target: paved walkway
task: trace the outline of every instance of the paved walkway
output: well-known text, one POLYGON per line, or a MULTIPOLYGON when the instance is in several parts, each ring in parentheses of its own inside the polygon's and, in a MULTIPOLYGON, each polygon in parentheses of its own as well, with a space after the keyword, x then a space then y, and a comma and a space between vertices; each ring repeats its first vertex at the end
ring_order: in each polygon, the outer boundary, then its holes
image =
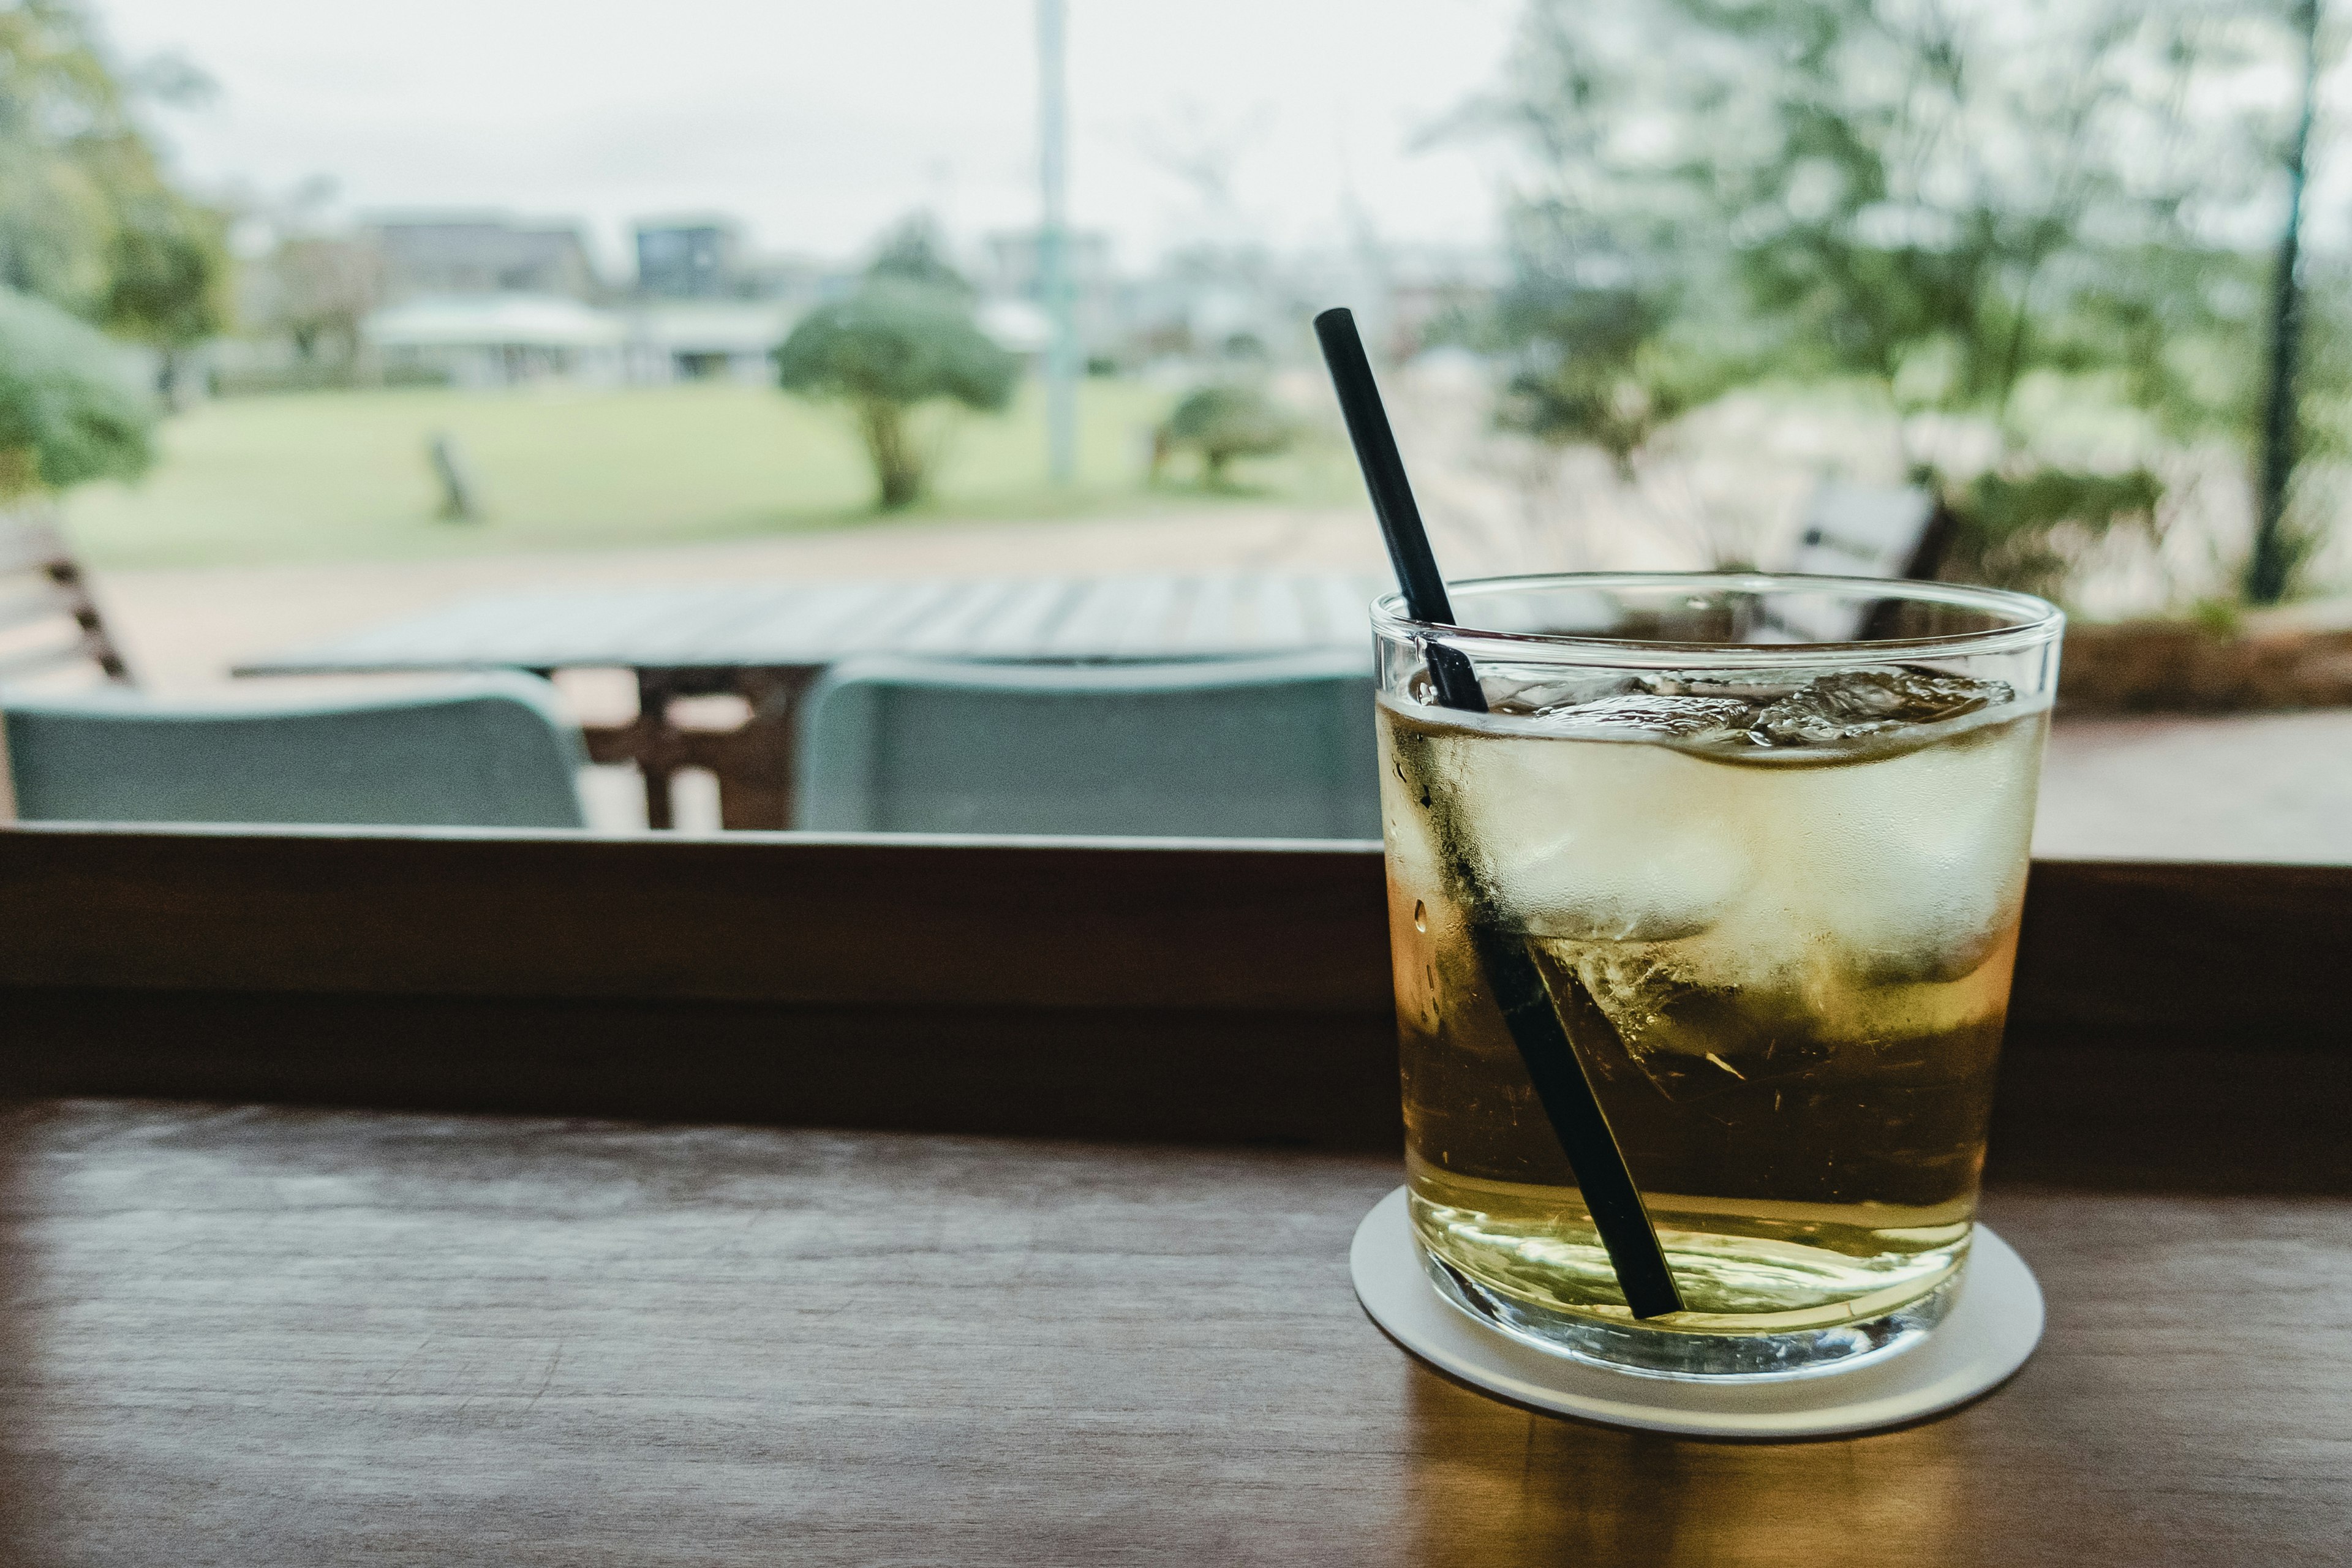
MULTIPOLYGON (((517 586, 739 580, 747 577, 824 578, 1311 567, 1379 569, 1384 560, 1369 516, 1356 510, 1263 507, 1121 521, 1021 524, 887 524, 766 541, 593 553, 484 557, 440 562, 110 573, 97 586, 147 685, 168 693, 218 688, 236 659, 434 606, 475 593, 517 586)), ((2352 862, 2352 710, 2242 717, 2067 720, 2056 728, 2045 776, 2036 851, 2047 856, 2352 862)), ((565 693, 585 719, 625 718, 635 700, 627 681, 570 679, 565 693)), ((598 825, 621 829, 643 818, 629 781, 615 774, 591 784, 598 825)), ((688 825, 716 818, 689 787, 680 807, 688 825)))
POLYGON ((2352 709, 2312 712, 2205 717, 2147 717, 2068 720, 2056 726, 2045 766, 2035 844, 2044 856, 2110 858, 2202 859, 2352 864, 2352 709))

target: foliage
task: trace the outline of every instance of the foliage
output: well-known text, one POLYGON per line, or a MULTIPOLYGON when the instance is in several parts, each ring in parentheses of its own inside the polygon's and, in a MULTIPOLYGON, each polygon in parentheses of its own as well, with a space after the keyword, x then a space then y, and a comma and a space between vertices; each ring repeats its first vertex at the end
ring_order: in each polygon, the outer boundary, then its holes
POLYGON ((2306 261, 2304 270, 2302 352, 2292 449, 2295 460, 2272 548, 2290 595, 2309 588, 2311 574, 2328 541, 2329 525, 2346 511, 2352 472, 2352 268, 2339 258, 2325 262, 2306 261))
POLYGON ((303 362, 320 359, 322 349, 331 351, 330 357, 347 363, 357 352, 362 321, 382 301, 384 261, 377 247, 356 239, 320 235, 293 235, 280 240, 259 268, 254 294, 257 311, 268 325, 287 334, 303 362))
POLYGON ((1504 418, 1546 438, 1596 445, 1624 472, 1659 426, 1724 390, 1762 380, 1870 384, 1895 419, 1906 467, 1936 483, 1977 544, 1969 569, 2052 583, 2061 540, 2154 526, 2155 504, 2078 514, 1970 513, 1979 505, 2105 505, 2108 486, 2155 483, 2145 465, 2120 475, 2076 472, 2021 407, 2020 391, 2042 383, 2137 411, 2153 439, 2250 438, 2257 410, 2264 258, 2253 243, 2279 131, 2254 84, 2290 42, 2266 0, 2020 7, 2000 0, 1666 0, 1641 10, 1532 0, 1507 92, 1488 110, 1533 153, 1533 176, 1517 195, 1518 282, 1496 312, 1496 333, 1517 356, 1504 418), (1993 483, 1938 440, 1955 426, 1923 415, 1959 416, 1998 432, 1993 483))
POLYGON ((145 471, 152 460, 151 433, 155 415, 148 401, 115 367, 122 351, 103 335, 48 303, 13 290, 0 289, 0 500, 37 487, 57 490, 100 478, 131 479, 145 471))
POLYGON ((2159 531, 2158 506, 2165 491, 2160 479, 2143 466, 2117 474, 2095 474, 2045 467, 2021 473, 1989 471, 1978 475, 1951 510, 1956 526, 1948 552, 1947 568, 1964 579, 2053 596, 2063 587, 2088 550, 2119 528, 2134 528, 2152 535, 2159 531))
POLYGON ((884 237, 866 273, 869 281, 904 284, 944 293, 969 301, 976 294, 971 285, 948 260, 946 241, 935 220, 925 213, 906 217, 884 237))
POLYGON ((1536 0, 1527 15, 1507 93, 1489 110, 1534 153, 1533 176, 1515 194, 1507 226, 1514 277, 1471 342, 1508 354, 1512 369, 1498 414, 1501 424, 1554 444, 1592 446, 1605 454, 1623 482, 1634 481, 1636 462, 1660 430, 1722 388, 1727 322, 1701 307, 1722 289, 1689 233, 1700 211, 1671 177, 1628 158, 1612 144, 1620 123, 1659 113, 1658 80, 1642 62, 1656 24, 1652 11, 1626 11, 1614 33, 1580 7, 1536 0))
POLYGON ((849 405, 875 469, 880 510, 900 509, 922 498, 934 456, 916 436, 908 416, 920 404, 941 403, 981 411, 1002 410, 1010 402, 1018 379, 1019 360, 980 331, 965 301, 944 290, 886 278, 871 281, 852 299, 818 308, 801 320, 777 353, 779 384, 787 391, 849 405))
POLYGON ((1674 307, 1670 297, 1632 287, 1587 287, 1529 270, 1523 263, 1519 279, 1497 300, 1493 331, 1513 353, 1513 367, 1497 416, 1502 425, 1556 445, 1590 445, 1605 453, 1622 482, 1633 483, 1635 460, 1659 431, 1716 392, 1721 376, 1705 356, 1687 353, 1668 331, 1674 307))
POLYGON ((1155 434, 1154 475, 1169 452, 1190 448, 1201 457, 1208 484, 1223 484, 1229 464, 1237 458, 1276 456, 1290 449, 1300 433, 1299 421, 1255 384, 1218 384, 1199 387, 1181 399, 1155 434))
POLYGON ((168 63, 126 76, 108 56, 89 13, 76 0, 17 0, 0 5, 0 284, 36 295, 124 335, 168 350, 189 345, 221 330, 227 321, 229 265, 222 215, 193 203, 171 185, 135 111, 144 99, 187 94, 201 85, 190 71, 168 63))
POLYGON ((162 194, 125 203, 111 245, 111 277, 100 318, 121 335, 168 348, 190 346, 217 333, 227 322, 226 223, 223 215, 162 194))

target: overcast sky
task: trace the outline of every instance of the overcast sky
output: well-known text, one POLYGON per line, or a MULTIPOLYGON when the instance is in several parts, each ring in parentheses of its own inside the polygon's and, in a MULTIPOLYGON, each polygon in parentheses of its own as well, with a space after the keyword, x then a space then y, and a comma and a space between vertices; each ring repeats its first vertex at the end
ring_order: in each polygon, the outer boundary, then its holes
MULTIPOLYGON (((277 196, 321 174, 337 181, 344 212, 478 206, 586 219, 606 261, 620 261, 626 222, 644 215, 713 209, 740 216, 760 247, 849 255, 899 214, 929 206, 962 237, 1035 219, 1034 0, 399 0, 398 4, 334 5, 313 0, 93 0, 124 56, 179 52, 218 83, 212 102, 163 119, 181 168, 201 183, 277 196)), ((1517 0, 1068 0, 1072 221, 1112 233, 1123 265, 1142 266, 1171 242, 1223 225, 1291 246, 1343 240, 1351 209, 1390 240, 1482 244, 1494 234, 1496 150, 1459 142, 1418 148, 1430 127, 1496 77, 1517 0), (1203 155, 1231 172, 1233 198, 1222 213, 1171 166, 1203 155)))

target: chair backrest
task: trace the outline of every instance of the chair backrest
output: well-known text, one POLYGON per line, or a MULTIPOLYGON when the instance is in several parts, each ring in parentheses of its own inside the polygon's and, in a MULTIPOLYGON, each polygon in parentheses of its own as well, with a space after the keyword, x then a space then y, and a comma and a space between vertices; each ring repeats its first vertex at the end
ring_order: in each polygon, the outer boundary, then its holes
MULTIPOLYGON (((1933 579, 1949 542, 1952 519, 1928 490, 1914 487, 1877 488, 1824 483, 1812 496, 1796 542, 1785 558, 1772 564, 1775 571, 1814 575, 1917 580, 1933 579)), ((1781 609, 1783 636, 1799 641, 1842 641, 1862 635, 1872 610, 1866 605, 1824 603, 1808 611, 1790 602, 1781 609)))
POLYGON ((1380 835, 1373 690, 1368 656, 1314 654, 1269 660, 1139 665, 992 665, 877 658, 838 665, 806 697, 798 742, 799 825, 820 830, 1254 837, 1377 838, 1380 835))
POLYGON ((577 774, 587 760, 577 729, 557 710, 545 682, 522 675, 464 679, 430 692, 325 701, 247 698, 164 702, 132 692, 0 693, 18 816, 25 820, 571 827, 584 826, 577 774))
POLYGON ((1826 482, 1816 490, 1806 509, 1801 531, 1786 559, 1774 564, 1777 571, 1811 574, 1890 578, 1931 576, 1941 552, 1935 498, 1927 490, 1914 487, 1864 487, 1826 482))
POLYGON ((110 681, 130 684, 130 670, 92 596, 81 569, 57 528, 51 508, 45 502, 22 502, 0 514, 0 685, 87 664, 110 681))

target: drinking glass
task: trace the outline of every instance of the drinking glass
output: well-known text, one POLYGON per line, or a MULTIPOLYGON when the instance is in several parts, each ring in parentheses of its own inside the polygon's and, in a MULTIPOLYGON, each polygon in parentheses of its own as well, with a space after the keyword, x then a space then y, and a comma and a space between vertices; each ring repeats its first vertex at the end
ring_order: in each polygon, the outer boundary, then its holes
POLYGON ((1543 1348, 1663 1376, 1757 1378, 1813 1373, 1891 1352, 1928 1331, 1949 1306, 1968 1255, 2024 889, 2036 789, 2063 621, 2054 606, 2022 595, 1956 585, 1756 574, 1582 574, 1480 580, 1454 587, 1454 626, 1414 622, 1396 596, 1377 604, 1381 784, 1412 1226, 1433 1284, 1462 1309, 1543 1348), (1633 1181, 1682 1298, 1682 1311, 1634 1319, 1471 939, 1480 921, 1486 940, 1525 944, 1633 1181), (1440 705, 1431 660, 1466 661, 1490 711, 1440 705))

